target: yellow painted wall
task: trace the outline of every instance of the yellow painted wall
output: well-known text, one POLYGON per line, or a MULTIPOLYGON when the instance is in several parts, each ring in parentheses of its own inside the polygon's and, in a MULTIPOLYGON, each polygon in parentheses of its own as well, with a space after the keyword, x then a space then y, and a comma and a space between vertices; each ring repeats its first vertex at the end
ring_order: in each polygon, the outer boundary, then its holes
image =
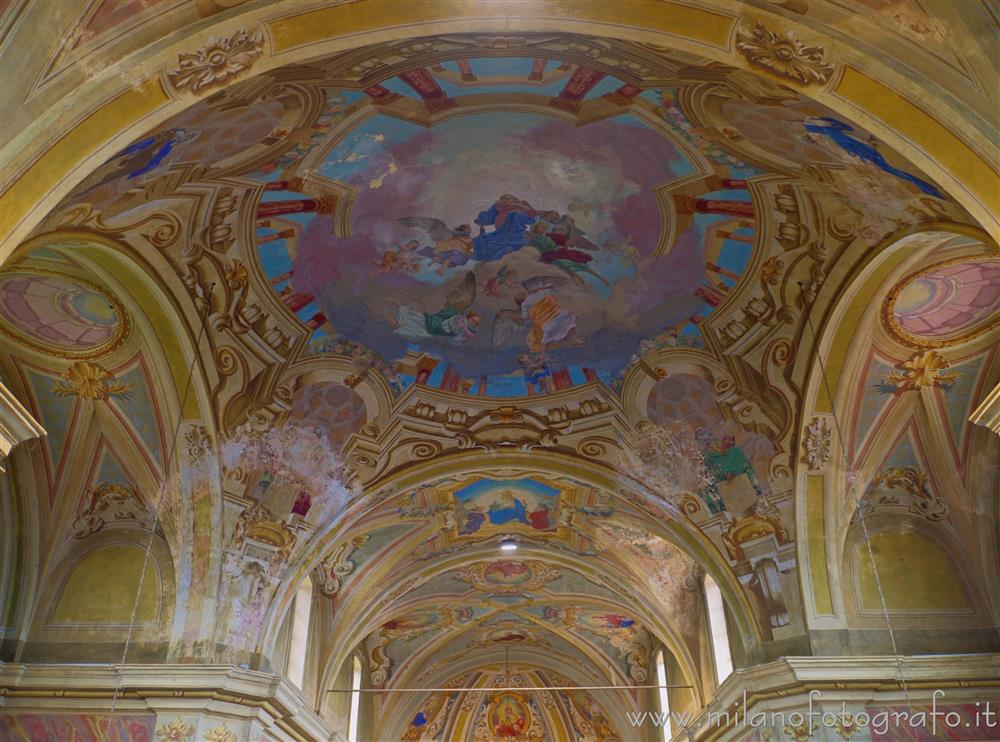
MULTIPOLYGON (((93 551, 74 567, 65 584, 49 623, 76 623, 127 622, 131 619, 145 556, 143 549, 130 545, 112 545, 93 551)), ((160 592, 160 580, 152 559, 147 567, 135 621, 155 621, 158 616, 158 596, 160 592)))
MULTIPOLYGON (((959 577, 945 552, 937 545, 919 533, 904 531, 883 531, 871 535, 871 544, 887 606, 891 610, 920 610, 927 611, 968 609, 970 604, 959 577)), ((855 567, 861 607, 865 611, 882 611, 882 605, 877 589, 867 548, 862 540, 855 551, 855 567)))

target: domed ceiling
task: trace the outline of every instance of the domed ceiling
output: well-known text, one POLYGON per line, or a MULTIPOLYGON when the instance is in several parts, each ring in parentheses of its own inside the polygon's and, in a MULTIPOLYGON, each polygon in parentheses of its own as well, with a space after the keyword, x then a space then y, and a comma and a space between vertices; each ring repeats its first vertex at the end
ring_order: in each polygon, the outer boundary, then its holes
MULTIPOLYGON (((773 212, 753 182, 769 173, 794 173, 822 184, 858 212, 851 227, 875 235, 913 220, 945 198, 929 180, 863 132, 782 86, 720 70, 715 86, 701 83, 662 51, 625 46, 615 67, 533 55, 464 41, 461 53, 436 53, 424 67, 366 59, 363 49, 324 65, 325 72, 355 77, 351 87, 323 84, 318 67, 287 71, 265 89, 219 94, 197 105, 125 148, 81 185, 74 199, 113 213, 135 205, 134 190, 186 162, 263 185, 254 234, 253 268, 311 333, 307 351, 368 358, 398 393, 415 381, 484 397, 540 394, 598 379, 616 387, 635 358, 654 347, 704 347, 700 326, 733 291, 752 262, 761 222, 773 212)), ((593 43, 580 39, 576 56, 600 57, 593 43)))

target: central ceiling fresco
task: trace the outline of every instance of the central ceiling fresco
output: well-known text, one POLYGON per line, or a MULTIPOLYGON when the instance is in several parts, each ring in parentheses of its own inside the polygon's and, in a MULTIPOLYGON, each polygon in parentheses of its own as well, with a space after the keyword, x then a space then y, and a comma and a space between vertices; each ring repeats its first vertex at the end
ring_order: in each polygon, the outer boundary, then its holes
POLYGON ((916 218, 907 201, 944 198, 925 177, 887 159, 873 138, 779 85, 764 85, 735 95, 700 99, 696 106, 717 128, 694 124, 688 112, 697 88, 670 85, 642 87, 591 66, 518 55, 463 56, 405 70, 359 89, 278 85, 249 104, 218 94, 125 148, 77 190, 86 202, 127 209, 133 187, 181 162, 211 163, 224 170, 260 152, 253 167, 238 170, 264 187, 255 229, 257 268, 281 301, 311 332, 308 351, 366 358, 397 393, 415 381, 470 395, 506 397, 545 393, 598 379, 616 388, 630 364, 651 348, 705 346, 699 324, 726 300, 749 266, 762 205, 749 181, 771 172, 790 169, 820 177, 853 204, 883 203, 875 224, 858 225, 870 231, 916 218), (826 172, 813 173, 814 164, 829 163, 826 172))
MULTIPOLYGON (((541 393, 597 378, 614 384, 645 338, 659 335, 680 344, 700 345, 697 323, 712 307, 696 290, 715 295, 742 272, 748 255, 744 245, 722 245, 709 227, 725 221, 737 238, 752 235, 752 208, 744 185, 716 183, 719 197, 734 201, 731 214, 701 214, 687 220, 682 234, 670 229, 667 186, 699 173, 658 108, 663 93, 651 92, 634 107, 639 90, 603 73, 550 60, 513 57, 460 59, 401 74, 359 93, 328 93, 323 123, 341 119, 337 133, 319 155, 264 164, 259 175, 270 183, 311 175, 333 183, 351 200, 339 224, 331 217, 288 217, 304 224, 294 257, 275 243, 259 253, 266 274, 304 317, 324 317, 311 343, 316 350, 338 349, 338 341, 362 342, 386 361, 397 388, 420 379, 456 391, 497 396, 541 393), (706 275, 706 253, 720 270, 706 275), (589 103, 601 110, 580 116, 589 103)), ((733 158, 718 171, 737 184, 755 171, 733 158)), ((262 214, 271 207, 295 194, 272 190, 262 201, 262 214)))

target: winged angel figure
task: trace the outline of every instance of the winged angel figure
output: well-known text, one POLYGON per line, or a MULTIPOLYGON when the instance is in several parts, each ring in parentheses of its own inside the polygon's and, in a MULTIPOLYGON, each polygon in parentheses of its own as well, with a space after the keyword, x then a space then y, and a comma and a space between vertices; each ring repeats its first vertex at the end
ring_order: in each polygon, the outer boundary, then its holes
POLYGON ((575 313, 560 305, 556 292, 557 286, 562 285, 566 280, 545 276, 536 276, 522 282, 523 291, 518 292, 514 297, 517 309, 501 309, 494 319, 492 345, 495 350, 507 345, 519 328, 528 327, 526 342, 531 353, 542 354, 558 346, 565 345, 577 346, 585 343, 576 335, 577 317, 575 313))
POLYGON ((404 305, 398 307, 396 322, 396 333, 412 341, 438 337, 447 337, 452 344, 460 344, 475 336, 481 317, 471 307, 476 297, 477 282, 474 274, 470 270, 459 285, 448 294, 444 308, 434 313, 421 312, 404 305))

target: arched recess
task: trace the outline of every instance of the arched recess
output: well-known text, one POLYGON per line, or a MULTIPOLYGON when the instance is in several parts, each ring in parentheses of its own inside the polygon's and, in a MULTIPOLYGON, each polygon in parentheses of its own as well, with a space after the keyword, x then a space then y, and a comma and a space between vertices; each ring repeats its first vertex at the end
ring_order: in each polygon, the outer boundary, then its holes
MULTIPOLYGON (((476 720, 475 715, 488 700, 488 691, 493 680, 506 678, 508 666, 504 660, 485 664, 474 659, 460 662, 449 668, 441 668, 426 677, 426 687, 449 688, 461 682, 463 687, 482 688, 482 691, 458 692, 455 708, 462 708, 462 714, 448 713, 434 696, 439 694, 397 694, 390 709, 380 719, 376 729, 382 739, 406 738, 407 728, 421 709, 430 722, 440 719, 434 726, 452 731, 453 739, 470 740, 476 720)), ((572 675, 572 669, 557 661, 541 663, 531 653, 522 650, 509 653, 510 676, 523 685, 550 686, 565 680, 567 675, 572 675)), ((609 718, 610 726, 621 735, 626 735, 631 728, 627 721, 627 714, 634 709, 621 692, 605 691, 588 691, 598 706, 609 718)), ((585 738, 575 719, 556 717, 549 733, 559 739, 585 738)), ((533 696, 536 702, 545 702, 532 692, 525 692, 526 699, 533 696)), ((605 734, 593 734, 593 739, 606 739, 605 734)))
POLYGON ((352 390, 364 400, 367 413, 366 424, 376 431, 385 425, 395 401, 393 392, 380 374, 376 372, 364 373, 364 367, 359 371, 358 365, 342 356, 314 356, 306 357, 290 365, 282 376, 281 384, 292 384, 298 389, 311 384, 326 382, 343 384, 352 390))
POLYGON ((842 571, 848 578, 844 596, 848 622, 851 627, 880 628, 885 626, 887 610, 895 629, 920 629, 989 626, 992 622, 979 575, 973 571, 961 542, 941 526, 913 516, 877 512, 868 516, 863 527, 857 520, 849 528, 842 556, 842 571))
POLYGON ((169 634, 175 608, 175 578, 169 547, 159 534, 150 539, 148 532, 119 528, 106 531, 66 546, 62 551, 49 583, 53 586, 38 611, 22 656, 25 661, 120 661, 122 648, 131 631, 129 661, 164 661, 167 655, 169 634))
MULTIPOLYGON (((998 445, 987 432, 974 429, 958 435, 968 441, 964 448, 951 445, 951 426, 967 427, 967 420, 939 409, 943 393, 937 374, 944 374, 945 385, 953 365, 962 374, 966 358, 985 357, 975 385, 961 392, 967 395, 985 394, 1000 374, 995 359, 999 336, 995 329, 932 347, 899 338, 890 331, 888 296, 925 266, 998 254, 996 243, 982 230, 946 223, 933 223, 895 233, 874 251, 852 243, 840 264, 847 267, 824 284, 816 305, 830 307, 823 316, 812 316, 809 331, 815 334, 816 353, 810 358, 800 358, 794 373, 805 376, 804 403, 798 425, 798 451, 795 483, 800 576, 809 628, 815 632, 847 628, 856 617, 854 558, 860 539, 859 516, 877 524, 889 515, 868 509, 858 516, 856 503, 866 497, 873 482, 894 477, 886 465, 914 469, 906 488, 914 492, 911 512, 922 512, 921 504, 932 495, 942 497, 953 513, 938 524, 914 521, 905 527, 933 538, 953 562, 969 555, 972 574, 963 575, 973 612, 995 603, 998 588, 995 575, 995 499, 985 495, 995 474, 987 470, 963 482, 957 470, 998 445), (892 463, 890 453, 906 435, 917 441, 919 465, 892 463), (910 373, 928 365, 936 367, 920 380, 910 373), (930 475, 927 491, 917 480, 930 475), (917 470, 925 464, 931 467, 925 474, 917 470)), ((892 517, 909 518, 906 495, 892 517)), ((943 518, 931 512, 929 521, 943 518)))
MULTIPOLYGON (((735 49, 737 28, 751 28, 758 19, 768 28, 789 32, 808 44, 839 53, 822 87, 814 86, 809 93, 843 117, 864 126, 938 180, 984 225, 997 226, 993 162, 988 144, 977 121, 963 115, 944 86, 927 86, 919 103, 899 91, 909 90, 917 81, 888 62, 873 56, 852 35, 833 37, 825 27, 776 8, 759 8, 746 3, 704 7, 640 0, 627 34, 647 44, 667 46, 717 62, 763 74, 735 49), (929 111, 939 113, 951 126, 942 125, 929 111)), ((89 170, 129 142, 189 105, 196 96, 165 85, 159 73, 174 68, 178 54, 191 52, 187 41, 137 49, 126 61, 114 63, 69 94, 65 109, 74 112, 57 126, 27 126, 23 129, 47 134, 22 140, 11 158, 19 175, 6 191, 4 221, 11 231, 3 236, 19 240, 37 223, 45 196, 63 197, 89 170), (135 88, 123 91, 119 81, 126 62, 135 88), (78 96, 81 101, 108 100, 96 110, 72 103, 78 96), (108 120, 127 123, 112 130, 108 120)), ((450 2, 430 2, 408 6, 404 14, 395 3, 368 0, 363 4, 327 6, 296 13, 295 5, 240 8, 202 26, 200 33, 225 39, 237 28, 260 30, 261 58, 253 65, 257 73, 376 41, 400 41, 420 35, 489 29, 495 33, 572 32, 617 38, 623 34, 623 19, 619 11, 597 4, 575 7, 570 12, 543 0, 514 7, 496 2, 481 3, 458 14, 450 2)))
MULTIPOLYGON (((290 566, 271 603, 262 636, 271 636, 284 615, 291 598, 290 590, 304 574, 315 568, 332 548, 351 535, 351 524, 361 521, 366 512, 376 508, 395 493, 408 493, 434 479, 446 475, 470 474, 499 467, 519 468, 532 473, 568 476, 621 498, 633 508, 641 508, 646 514, 648 531, 681 549, 716 577, 734 617, 732 632, 750 656, 758 649, 763 635, 758 618, 743 588, 720 552, 702 533, 636 481, 622 479, 596 463, 573 459, 541 449, 531 452, 530 463, 516 454, 498 455, 466 453, 440 457, 434 461, 415 464, 351 506, 336 523, 323 532, 315 534, 309 548, 297 563, 290 566)), ((335 669, 340 666, 346 654, 362 636, 356 636, 342 644, 325 666, 335 669)), ((352 612, 353 617, 347 624, 357 628, 359 616, 352 612)))
MULTIPOLYGON (((114 296, 130 319, 132 329, 121 348, 95 360, 113 367, 132 358, 139 358, 154 398, 153 418, 157 419, 160 432, 160 461, 150 462, 148 454, 141 453, 125 428, 125 419, 117 412, 95 407, 91 425, 73 445, 82 458, 72 463, 78 470, 87 465, 95 445, 114 448, 117 454, 130 458, 130 470, 145 502, 158 510, 159 527, 169 544, 170 573, 179 575, 180 583, 191 577, 195 533, 216 539, 221 517, 221 497, 214 497, 210 508, 195 508, 190 498, 191 476, 188 433, 193 425, 207 436, 216 436, 210 389, 217 380, 214 366, 190 361, 194 358, 212 357, 201 329, 201 320, 193 305, 176 298, 187 295, 175 273, 155 249, 138 249, 107 236, 81 229, 40 234, 19 247, 8 267, 23 266, 28 270, 41 259, 35 256, 64 254, 103 290, 114 296), (89 439, 92 433, 101 437, 97 443, 89 439)), ((49 532, 62 539, 77 513, 78 493, 57 499, 49 532)), ((181 597, 166 615, 183 622, 188 602, 181 597)), ((25 585, 24 599, 34 606, 40 599, 25 585)), ((39 574, 47 574, 54 564, 50 559, 39 574)), ((181 584, 177 593, 171 591, 170 598, 186 594, 181 584)), ((44 473, 35 476, 44 482, 44 473)), ((198 594, 210 594, 200 588, 198 594)))

